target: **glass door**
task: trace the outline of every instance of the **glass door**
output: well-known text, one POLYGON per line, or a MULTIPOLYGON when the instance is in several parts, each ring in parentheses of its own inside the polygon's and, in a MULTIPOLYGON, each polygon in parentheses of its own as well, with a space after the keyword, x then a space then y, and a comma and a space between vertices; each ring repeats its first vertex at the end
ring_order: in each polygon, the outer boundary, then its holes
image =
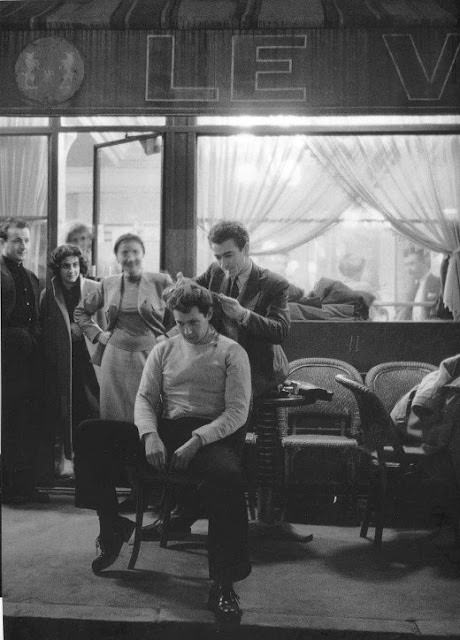
POLYGON ((146 246, 145 269, 151 271, 159 271, 160 262, 161 213, 162 157, 162 136, 153 132, 143 135, 126 136, 122 139, 109 141, 94 145, 93 184, 93 226, 95 233, 93 244, 92 274, 98 277, 104 277, 120 272, 113 252, 113 247, 116 240, 120 235, 129 232, 138 234, 146 246))

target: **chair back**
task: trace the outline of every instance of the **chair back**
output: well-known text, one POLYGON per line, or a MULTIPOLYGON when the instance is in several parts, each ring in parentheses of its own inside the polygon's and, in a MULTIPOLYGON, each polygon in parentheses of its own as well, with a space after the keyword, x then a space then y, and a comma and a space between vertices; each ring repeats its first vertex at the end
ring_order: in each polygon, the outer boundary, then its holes
POLYGON ((429 373, 437 369, 437 367, 429 363, 422 362, 402 361, 393 361, 379 364, 370 369, 366 375, 365 379, 365 383, 371 390, 375 392, 382 402, 387 412, 391 412, 396 403, 403 395, 409 391, 416 385, 429 373))
POLYGON ((343 375, 339 374, 336 378, 337 383, 347 389, 354 395, 359 409, 361 432, 357 439, 360 445, 366 450, 371 453, 377 451, 380 460, 383 453, 383 446, 390 444, 400 453, 401 448, 397 440, 393 423, 384 405, 378 396, 370 389, 366 385, 350 379, 343 375))
POLYGON ((336 375, 341 374, 358 382, 363 382, 360 373, 351 365, 344 361, 327 358, 303 358, 292 361, 289 366, 289 379, 315 384, 332 392, 333 396, 329 402, 318 401, 312 405, 289 409, 289 429, 292 434, 306 434, 339 435, 353 437, 359 432, 359 411, 354 395, 336 382, 336 375))

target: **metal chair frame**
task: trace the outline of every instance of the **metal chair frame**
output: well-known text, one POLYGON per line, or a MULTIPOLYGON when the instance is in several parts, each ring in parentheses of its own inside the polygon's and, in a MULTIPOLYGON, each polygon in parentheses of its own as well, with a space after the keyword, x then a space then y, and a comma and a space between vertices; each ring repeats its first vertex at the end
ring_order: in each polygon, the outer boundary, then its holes
POLYGON ((376 393, 364 384, 357 382, 339 374, 336 378, 337 382, 352 392, 356 399, 359 409, 361 421, 361 435, 358 441, 361 450, 365 452, 369 465, 369 488, 366 503, 365 512, 360 532, 360 537, 367 537, 372 512, 375 512, 375 526, 374 543, 381 547, 384 524, 384 516, 388 482, 387 473, 389 466, 398 468, 401 479, 411 463, 418 461, 425 454, 421 447, 406 447, 401 444, 390 416, 385 406, 376 393))

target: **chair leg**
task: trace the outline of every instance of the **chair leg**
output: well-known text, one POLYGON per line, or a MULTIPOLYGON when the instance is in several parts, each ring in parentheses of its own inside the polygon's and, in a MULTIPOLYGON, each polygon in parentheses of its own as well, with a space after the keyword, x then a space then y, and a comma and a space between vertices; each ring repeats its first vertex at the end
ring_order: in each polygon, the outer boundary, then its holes
POLYGON ((380 547, 382 542, 384 521, 386 490, 386 470, 384 466, 378 466, 376 490, 377 496, 375 512, 375 527, 374 542, 376 546, 380 547))
POLYGON ((173 507, 174 499, 174 492, 173 485, 166 482, 163 496, 161 513, 162 529, 160 541, 160 548, 166 548, 167 546, 169 534, 169 528, 171 516, 171 512, 173 507))
POLYGON ((368 489, 364 514, 362 523, 360 531, 360 537, 365 538, 367 537, 371 514, 375 504, 376 482, 374 477, 375 469, 373 465, 369 462, 369 474, 368 489))
POLYGON ((250 520, 253 521, 256 519, 256 509, 257 495, 255 490, 253 487, 249 487, 247 493, 247 502, 250 520))
POLYGON ((144 509, 144 487, 142 482, 135 482, 136 508, 136 515, 135 530, 133 548, 128 566, 129 569, 134 569, 139 554, 142 537, 142 532, 144 509))

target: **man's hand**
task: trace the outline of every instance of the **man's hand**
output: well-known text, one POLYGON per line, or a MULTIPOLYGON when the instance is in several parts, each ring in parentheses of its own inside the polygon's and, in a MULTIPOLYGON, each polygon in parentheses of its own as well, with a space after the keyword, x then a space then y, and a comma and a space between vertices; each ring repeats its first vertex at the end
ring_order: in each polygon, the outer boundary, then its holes
POLYGON ((99 333, 97 337, 98 342, 104 345, 106 345, 108 342, 111 336, 112 335, 110 331, 103 331, 99 333))
POLYGON ((201 441, 199 437, 194 435, 186 442, 174 452, 171 463, 171 469, 178 471, 185 471, 193 458, 201 447, 201 441))
POLYGON ((183 284, 185 280, 185 278, 182 272, 177 272, 176 277, 176 285, 179 286, 183 284))
POLYGON ((164 445, 157 433, 149 433, 144 436, 145 455, 148 463, 158 471, 165 471, 166 465, 166 450, 164 445))
POLYGON ((70 324, 72 341, 77 341, 81 338, 83 334, 81 328, 75 322, 71 322, 70 324))
POLYGON ((236 321, 240 322, 244 316, 246 311, 244 307, 241 306, 237 299, 226 296, 222 293, 219 297, 221 302, 223 311, 227 317, 236 321))

